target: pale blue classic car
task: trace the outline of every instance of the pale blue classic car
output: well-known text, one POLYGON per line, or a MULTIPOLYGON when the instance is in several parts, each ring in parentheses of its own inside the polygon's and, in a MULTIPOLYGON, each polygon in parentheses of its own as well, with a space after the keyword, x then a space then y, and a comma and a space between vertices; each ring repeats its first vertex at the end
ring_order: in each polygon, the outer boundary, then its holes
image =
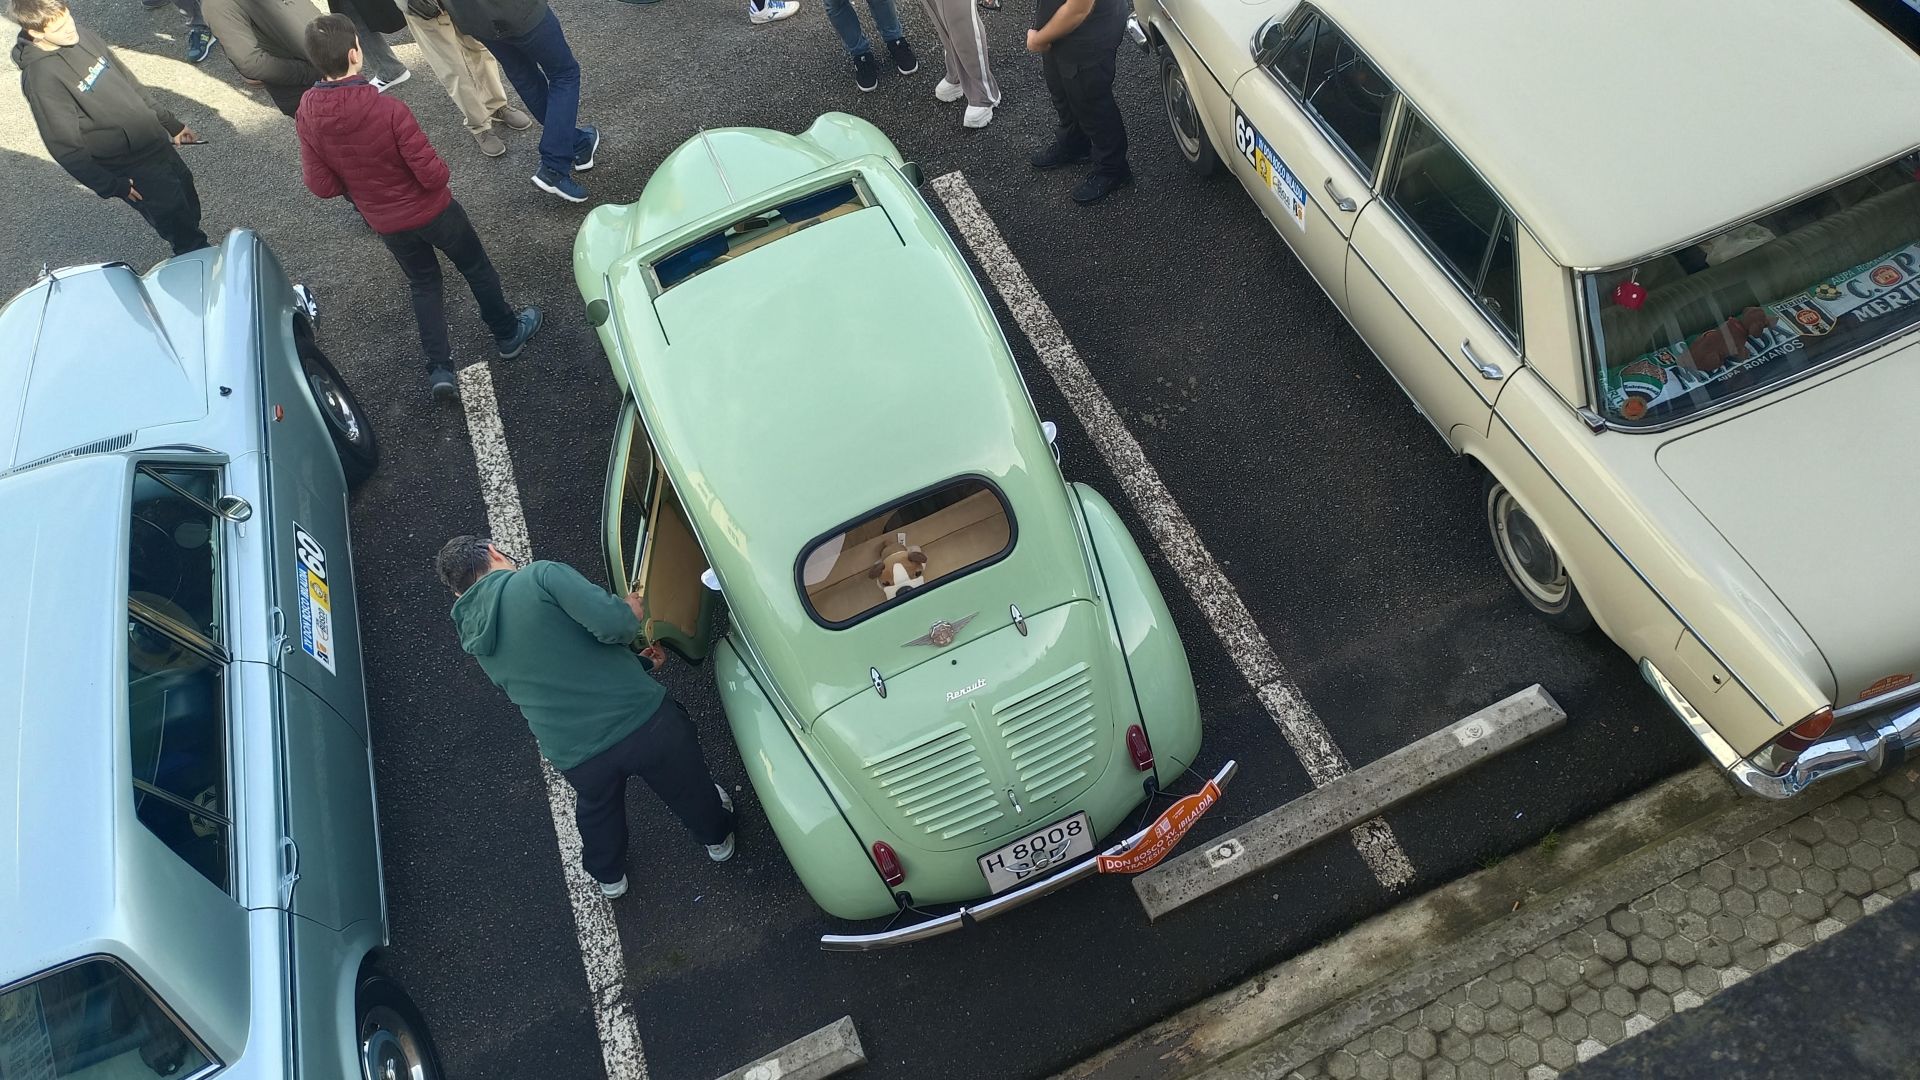
POLYGON ((351 393, 314 343, 314 305, 254 234, 238 230, 217 247, 166 261, 144 275, 117 263, 46 274, 0 310, 0 736, 0 1078, 433 1077, 440 1070, 427 1030, 406 993, 368 964, 387 932, 345 492, 378 461, 372 432, 351 393))

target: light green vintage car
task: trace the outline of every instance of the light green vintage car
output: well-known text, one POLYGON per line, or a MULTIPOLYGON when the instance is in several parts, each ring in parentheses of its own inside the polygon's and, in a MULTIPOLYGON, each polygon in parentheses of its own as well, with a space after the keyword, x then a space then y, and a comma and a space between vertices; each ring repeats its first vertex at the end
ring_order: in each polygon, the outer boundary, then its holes
POLYGON ((595 208, 575 242, 575 277, 625 396, 605 489, 604 544, 612 584, 644 593, 644 636, 694 661, 710 660, 739 752, 775 833, 812 898, 831 915, 857 920, 895 914, 904 906, 995 900, 892 933, 826 939, 829 948, 870 948, 945 932, 1077 879, 1098 842, 1193 764, 1202 736, 1188 660, 1155 582, 1114 509, 1091 488, 1066 482, 1001 331, 971 271, 916 189, 919 172, 868 122, 828 113, 800 136, 758 129, 706 130, 668 156, 635 204, 595 208), (720 596, 730 614, 722 637, 710 633, 720 596))

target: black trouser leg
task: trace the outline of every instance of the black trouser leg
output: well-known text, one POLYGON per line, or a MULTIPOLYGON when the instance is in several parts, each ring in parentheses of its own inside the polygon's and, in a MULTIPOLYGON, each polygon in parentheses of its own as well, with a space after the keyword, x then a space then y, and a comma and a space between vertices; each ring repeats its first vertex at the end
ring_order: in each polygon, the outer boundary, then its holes
POLYGON ((1079 123, 1062 63, 1057 53, 1050 51, 1043 55, 1043 74, 1050 98, 1057 114, 1055 147, 1076 155, 1088 149, 1089 140, 1079 123))
POLYGON ((129 167, 127 171, 142 199, 129 202, 161 237, 168 242, 176 255, 198 250, 211 246, 200 226, 201 207, 191 172, 175 150, 169 148, 163 153, 129 167))
POLYGON ((412 304, 416 318, 426 369, 451 365, 451 352, 444 306, 442 274, 434 246, 424 235, 432 226, 431 222, 424 228, 381 235, 381 239, 393 255, 409 281, 412 304))
POLYGON ((278 109, 286 116, 295 117, 302 98, 309 86, 304 85, 265 84, 265 88, 270 98, 278 109))
POLYGON ((463 207, 454 200, 437 218, 422 230, 431 244, 442 252, 467 281, 484 320, 498 341, 511 337, 518 329, 517 316, 504 297, 501 281, 463 207))
POLYGON ((581 837, 583 867, 597 881, 608 884, 616 883, 624 876, 628 835, 625 802, 626 771, 608 757, 613 753, 611 749, 564 773, 576 794, 576 823, 581 837))
POLYGON ((1126 160, 1127 138, 1121 113, 1113 94, 1117 57, 1114 50, 1105 50, 1094 56, 1061 60, 1067 99, 1076 124, 1090 145, 1094 172, 1117 176, 1126 175, 1130 170, 1126 160))
POLYGON ((669 697, 635 735, 644 740, 644 749, 634 760, 634 770, 703 845, 721 844, 734 830, 735 816, 722 805, 716 785, 704 759, 691 718, 678 702, 669 697))

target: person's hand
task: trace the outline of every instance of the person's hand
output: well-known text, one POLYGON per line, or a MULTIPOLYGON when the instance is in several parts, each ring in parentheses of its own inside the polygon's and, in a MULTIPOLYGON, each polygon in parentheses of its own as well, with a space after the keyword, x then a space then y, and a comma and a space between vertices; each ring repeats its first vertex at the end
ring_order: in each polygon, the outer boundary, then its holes
POLYGON ((125 197, 129 202, 141 202, 143 198, 131 178, 127 179, 127 186, 125 197))
POLYGON ((644 623, 646 617, 641 593, 637 590, 622 597, 637 619, 644 623))
POLYGON ((667 659, 665 651, 659 643, 655 642, 640 651, 640 655, 648 660, 656 671, 665 665, 667 659))
POLYGON ((1046 42, 1040 38, 1039 30, 1028 29, 1026 37, 1026 48, 1030 53, 1039 54, 1047 52, 1050 48, 1050 43, 1046 42))
POLYGON ((196 133, 188 126, 183 126, 180 131, 173 136, 172 141, 175 145, 188 145, 195 144, 201 141, 196 133))

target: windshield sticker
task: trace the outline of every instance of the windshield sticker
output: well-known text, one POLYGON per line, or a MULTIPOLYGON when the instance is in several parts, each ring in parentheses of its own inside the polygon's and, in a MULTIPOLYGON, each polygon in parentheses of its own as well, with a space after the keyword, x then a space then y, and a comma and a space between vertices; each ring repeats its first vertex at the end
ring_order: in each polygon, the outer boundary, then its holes
POLYGON ((1244 115, 1236 110, 1234 121, 1236 146, 1271 193, 1280 201, 1296 228, 1304 232, 1306 225, 1306 190, 1267 141, 1244 115))
POLYGON ((1681 340, 1604 371, 1602 382, 1605 405, 1612 413, 1629 420, 1639 419, 1650 409, 1706 385, 1733 379, 1770 361, 1805 348, 1808 339, 1855 327, 1920 301, 1920 242, 1916 242, 1826 279, 1793 296, 1745 311, 1689 341, 1681 340))
POLYGON ((321 545, 296 522, 293 527, 295 543, 295 578, 302 650, 330 672, 337 674, 334 646, 334 632, 325 552, 321 545))

